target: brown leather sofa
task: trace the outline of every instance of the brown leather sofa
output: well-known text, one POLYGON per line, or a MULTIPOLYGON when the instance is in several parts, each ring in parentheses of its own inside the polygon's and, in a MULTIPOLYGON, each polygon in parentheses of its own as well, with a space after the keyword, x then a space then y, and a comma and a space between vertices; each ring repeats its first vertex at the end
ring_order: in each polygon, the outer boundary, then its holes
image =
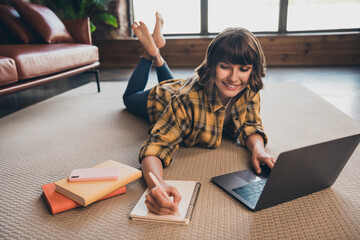
POLYGON ((98 86, 98 90, 100 93, 100 87, 97 67, 100 66, 98 48, 92 45, 92 41, 90 31, 89 19, 69 20, 60 21, 52 11, 42 6, 28 3, 18 2, 15 7, 11 6, 0 5, 0 96, 13 93, 51 81, 61 78, 67 77, 91 70, 96 74, 96 79, 98 86), (47 25, 47 22, 51 22, 52 26, 47 25), (62 28, 59 34, 58 27, 62 28))

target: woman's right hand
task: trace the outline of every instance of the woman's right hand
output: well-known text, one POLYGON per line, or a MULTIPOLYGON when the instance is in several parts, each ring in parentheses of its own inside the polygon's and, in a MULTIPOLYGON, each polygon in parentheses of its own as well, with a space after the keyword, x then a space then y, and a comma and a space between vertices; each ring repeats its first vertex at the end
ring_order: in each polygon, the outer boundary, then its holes
POLYGON ((165 183, 162 183, 162 187, 163 187, 168 196, 172 197, 169 201, 169 197, 163 195, 163 193, 158 187, 154 187, 146 197, 146 199, 145 203, 149 211, 159 215, 177 214, 178 210, 179 203, 181 200, 181 196, 179 192, 176 188, 165 183))

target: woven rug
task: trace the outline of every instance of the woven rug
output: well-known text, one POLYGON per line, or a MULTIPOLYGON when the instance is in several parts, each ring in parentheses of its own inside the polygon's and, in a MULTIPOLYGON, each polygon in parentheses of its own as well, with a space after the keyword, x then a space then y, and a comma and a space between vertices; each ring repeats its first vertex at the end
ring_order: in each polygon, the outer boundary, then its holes
MULTIPOLYGON (((78 208, 52 216, 41 194, 41 185, 54 182, 67 176, 72 169, 89 167, 110 159, 140 168, 137 158, 139 149, 147 137, 148 124, 125 110, 121 96, 127 83, 115 82, 104 82, 102 86, 102 93, 96 93, 94 84, 92 83, 57 96, 0 119, 0 239, 360 239, 360 163, 360 146, 356 150, 333 186, 325 190, 255 213, 250 211, 210 182, 210 177, 250 167, 250 155, 247 150, 238 146, 228 139, 224 139, 219 149, 187 148, 182 147, 175 153, 173 162, 165 171, 165 179, 201 181, 202 187, 190 226, 181 226, 161 223, 135 222, 129 219, 129 214, 145 189, 146 185, 142 179, 136 181, 128 185, 126 194, 95 203, 85 208, 78 208)), ((268 83, 262 93, 262 118, 270 140, 267 147, 276 157, 280 152, 360 132, 360 125, 300 84, 280 84, 268 83)))

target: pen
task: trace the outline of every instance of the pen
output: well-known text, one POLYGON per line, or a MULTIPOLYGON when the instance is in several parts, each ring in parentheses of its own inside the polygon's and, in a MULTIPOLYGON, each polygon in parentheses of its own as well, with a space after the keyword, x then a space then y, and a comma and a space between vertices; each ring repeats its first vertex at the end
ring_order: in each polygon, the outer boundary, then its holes
MULTIPOLYGON (((157 187, 159 188, 163 196, 169 201, 171 201, 170 197, 169 196, 166 192, 162 186, 159 182, 158 180, 152 172, 149 172, 149 175, 151 179, 154 183, 156 186, 157 187)), ((176 215, 180 215, 178 211, 176 214, 176 215)))

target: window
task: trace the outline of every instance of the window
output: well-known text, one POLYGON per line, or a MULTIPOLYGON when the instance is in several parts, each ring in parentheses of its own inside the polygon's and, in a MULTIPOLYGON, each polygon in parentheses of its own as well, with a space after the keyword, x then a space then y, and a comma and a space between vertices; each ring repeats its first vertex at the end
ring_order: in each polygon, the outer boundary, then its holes
POLYGON ((162 15, 165 20, 165 23, 163 29, 163 34, 182 34, 186 33, 191 34, 200 34, 200 0, 183 0, 179 1, 169 0, 133 0, 134 18, 135 21, 141 21, 145 22, 151 33, 154 26, 155 20, 155 14, 157 10, 162 15))
POLYGON ((215 0, 208 0, 208 32, 213 33, 219 32, 228 27, 244 27, 253 32, 276 31, 278 30, 278 23, 280 0, 221 0, 223 1, 215 0))
POLYGON ((215 34, 221 31, 227 27, 233 27, 238 26, 246 28, 253 32, 271 32, 276 33, 299 32, 330 31, 339 31, 360 30, 360 0, 220 0, 132 0, 133 4, 134 16, 135 21, 144 21, 148 26, 151 32, 155 21, 155 12, 159 11, 165 19, 165 24, 163 30, 164 34, 169 35, 202 35, 215 34))
POLYGON ((290 0, 288 7, 287 30, 290 31, 318 30, 335 29, 339 29, 360 28, 360 1, 356 0, 310 0, 290 0))

